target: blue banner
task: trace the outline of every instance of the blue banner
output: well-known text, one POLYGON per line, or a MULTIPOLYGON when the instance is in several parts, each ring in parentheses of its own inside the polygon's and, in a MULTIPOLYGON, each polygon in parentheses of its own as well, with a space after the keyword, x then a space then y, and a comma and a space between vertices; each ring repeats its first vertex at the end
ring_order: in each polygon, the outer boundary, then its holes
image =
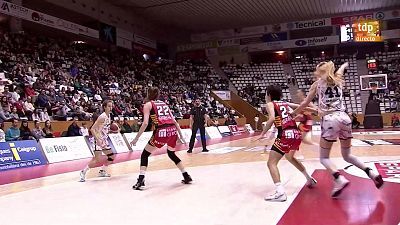
POLYGON ((288 40, 288 36, 287 32, 280 32, 276 33, 272 33, 264 34, 262 37, 263 42, 272 42, 279 41, 288 40))
POLYGON ((34 166, 47 164, 47 161, 37 142, 34 140, 28 140, 24 141, 4 142, 0 142, 0 171, 29 167, 34 166))

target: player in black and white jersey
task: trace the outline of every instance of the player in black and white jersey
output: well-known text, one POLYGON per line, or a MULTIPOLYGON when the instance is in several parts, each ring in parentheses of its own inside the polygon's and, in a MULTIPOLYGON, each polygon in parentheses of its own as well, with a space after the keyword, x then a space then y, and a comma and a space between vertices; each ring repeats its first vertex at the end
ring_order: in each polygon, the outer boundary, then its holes
POLYGON ((322 118, 321 127, 320 150, 320 161, 333 176, 334 178, 334 185, 332 193, 332 197, 337 197, 349 183, 347 179, 339 173, 336 167, 329 158, 330 152, 333 144, 339 137, 341 148, 341 152, 344 160, 365 171, 368 176, 373 180, 377 188, 380 188, 383 184, 382 176, 378 175, 351 153, 352 125, 352 121, 351 120, 345 111, 343 95, 344 81, 342 77, 345 69, 348 65, 348 63, 344 63, 335 74, 335 64, 331 61, 326 62, 322 62, 317 65, 315 73, 317 80, 311 87, 308 95, 298 108, 292 114, 300 113, 305 107, 307 107, 314 97, 318 95, 318 103, 319 113, 322 118))

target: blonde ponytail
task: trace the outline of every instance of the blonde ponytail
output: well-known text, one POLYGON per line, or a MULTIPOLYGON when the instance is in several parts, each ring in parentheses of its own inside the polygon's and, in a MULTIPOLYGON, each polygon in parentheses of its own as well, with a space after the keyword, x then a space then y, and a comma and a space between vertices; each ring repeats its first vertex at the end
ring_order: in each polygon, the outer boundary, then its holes
POLYGON ((318 64, 316 68, 319 72, 321 74, 321 78, 325 80, 329 86, 336 86, 334 85, 342 86, 344 83, 344 81, 342 77, 342 74, 336 73, 335 75, 335 66, 333 62, 331 61, 327 61, 329 62, 322 62, 318 64))

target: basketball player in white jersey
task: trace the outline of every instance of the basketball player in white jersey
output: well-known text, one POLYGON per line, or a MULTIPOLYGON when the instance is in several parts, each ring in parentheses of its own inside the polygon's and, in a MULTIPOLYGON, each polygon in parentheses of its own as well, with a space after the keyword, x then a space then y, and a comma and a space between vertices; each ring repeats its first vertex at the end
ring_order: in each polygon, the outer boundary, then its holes
POLYGON ((110 100, 106 100, 102 103, 102 107, 104 112, 100 115, 92 126, 90 130, 95 140, 95 145, 94 156, 88 164, 80 173, 80 182, 85 182, 86 178, 85 178, 87 171, 91 168, 95 167, 97 163, 101 161, 101 156, 103 152, 107 157, 107 161, 103 165, 99 173, 99 177, 110 177, 111 175, 107 173, 106 169, 108 165, 114 162, 115 156, 111 149, 109 145, 108 138, 109 128, 111 123, 110 114, 112 110, 113 106, 113 102, 110 100))
POLYGON ((329 157, 333 142, 336 142, 338 137, 340 139, 341 153, 345 161, 352 164, 366 172, 366 173, 374 182, 376 187, 379 188, 383 186, 383 180, 381 176, 376 174, 355 156, 351 154, 352 124, 351 120, 345 111, 343 95, 344 80, 342 78, 345 69, 348 65, 348 63, 343 64, 335 74, 335 64, 330 60, 329 62, 322 62, 317 65, 315 75, 318 79, 311 87, 308 95, 298 108, 294 110, 293 114, 302 112, 303 109, 308 106, 315 96, 318 95, 318 103, 319 113, 322 118, 321 125, 320 152, 320 161, 323 165, 332 175, 334 179, 334 185, 332 193, 332 197, 338 197, 344 188, 348 186, 349 182, 346 178, 339 173, 336 167, 332 162, 329 157))

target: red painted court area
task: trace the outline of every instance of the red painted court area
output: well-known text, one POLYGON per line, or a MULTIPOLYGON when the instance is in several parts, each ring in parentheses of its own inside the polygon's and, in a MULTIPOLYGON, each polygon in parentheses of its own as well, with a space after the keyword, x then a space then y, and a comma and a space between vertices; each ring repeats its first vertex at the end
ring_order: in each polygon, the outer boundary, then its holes
POLYGON ((400 222, 400 184, 396 183, 386 182, 382 189, 377 190, 371 180, 357 177, 341 172, 351 182, 350 186, 344 190, 337 200, 330 197, 330 192, 333 184, 331 176, 324 170, 316 170, 312 175, 318 182, 317 186, 313 189, 303 188, 278 223, 278 225, 373 225, 398 225, 400 222))

